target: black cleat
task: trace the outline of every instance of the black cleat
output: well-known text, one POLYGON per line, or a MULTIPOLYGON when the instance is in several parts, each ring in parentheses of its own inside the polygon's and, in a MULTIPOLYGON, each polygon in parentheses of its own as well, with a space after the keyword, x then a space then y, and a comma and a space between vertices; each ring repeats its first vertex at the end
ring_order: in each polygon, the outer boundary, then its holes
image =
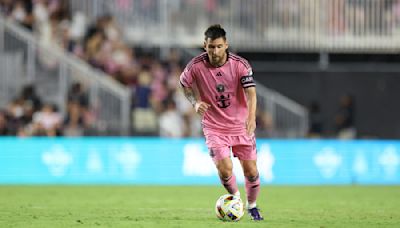
POLYGON ((255 221, 260 221, 265 219, 260 215, 259 210, 257 207, 253 207, 255 208, 248 209, 248 214, 250 215, 251 219, 255 221))

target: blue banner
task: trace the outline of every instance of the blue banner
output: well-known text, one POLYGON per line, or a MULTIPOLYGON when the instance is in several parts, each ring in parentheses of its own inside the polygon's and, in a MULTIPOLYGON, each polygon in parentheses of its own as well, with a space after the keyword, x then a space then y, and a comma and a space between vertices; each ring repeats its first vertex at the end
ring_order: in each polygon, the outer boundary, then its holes
MULTIPOLYGON (((0 138, 0 184, 163 184, 167 185, 188 184, 219 184, 216 170, 205 145, 204 139, 171 139, 149 138, 102 138, 98 137, 86 138, 6 138, 0 138)), ((400 141, 361 140, 357 141, 317 140, 257 140, 258 164, 262 184, 400 184, 400 141)), ((239 184, 244 182, 242 171, 238 160, 234 157, 234 168, 239 184)))

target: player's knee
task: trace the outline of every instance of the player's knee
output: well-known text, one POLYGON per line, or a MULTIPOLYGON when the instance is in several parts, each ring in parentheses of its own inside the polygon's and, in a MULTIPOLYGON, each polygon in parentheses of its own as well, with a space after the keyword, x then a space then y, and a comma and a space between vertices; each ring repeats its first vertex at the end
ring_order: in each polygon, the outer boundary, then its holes
POLYGON ((232 170, 233 169, 220 169, 219 172, 219 176, 223 178, 227 178, 231 177, 233 173, 232 170))
POLYGON ((226 178, 232 176, 233 171, 233 167, 232 163, 228 160, 222 160, 224 161, 220 161, 217 165, 217 168, 220 176, 224 178, 226 178))
POLYGON ((232 169, 233 169, 232 165, 231 165, 227 163, 226 163, 223 165, 218 166, 218 170, 219 174, 222 178, 226 178, 231 177, 233 173, 232 169))
POLYGON ((248 170, 244 172, 244 176, 251 182, 255 181, 258 177, 258 173, 257 169, 251 169, 249 170, 248 170))

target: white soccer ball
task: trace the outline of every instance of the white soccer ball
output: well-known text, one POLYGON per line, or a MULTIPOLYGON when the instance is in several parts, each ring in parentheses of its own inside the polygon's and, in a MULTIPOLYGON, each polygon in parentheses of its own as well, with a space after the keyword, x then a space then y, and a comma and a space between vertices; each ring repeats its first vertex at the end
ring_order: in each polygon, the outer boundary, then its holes
POLYGON ((238 221, 243 217, 244 213, 243 203, 240 197, 241 196, 237 196, 230 194, 225 194, 218 198, 218 199, 215 206, 215 211, 218 218, 224 221, 238 221))

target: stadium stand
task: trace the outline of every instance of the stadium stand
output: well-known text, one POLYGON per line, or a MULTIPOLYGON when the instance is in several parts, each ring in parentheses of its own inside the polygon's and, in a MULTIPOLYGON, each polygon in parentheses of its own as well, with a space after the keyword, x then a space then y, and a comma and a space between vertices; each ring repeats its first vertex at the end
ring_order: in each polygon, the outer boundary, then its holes
MULTIPOLYGON (((327 89, 325 94, 307 89, 307 84, 320 91, 318 83, 329 84, 338 73, 348 78, 340 82, 348 84, 359 84, 350 79, 367 73, 369 82, 373 84, 378 80, 371 75, 380 72, 385 85, 399 70, 395 53, 399 48, 398 41, 399 1, 389 0, 376 2, 370 1, 314 1, 255 1, 251 4, 246 4, 242 1, 155 1, 132 0, 100 1, 56 0, 21 0, 17 1, 1 0, 0 5, 2 14, 30 31, 36 41, 54 48, 63 50, 102 72, 101 77, 106 76, 124 86, 125 90, 108 80, 101 84, 102 90, 93 92, 93 81, 71 73, 72 69, 63 70, 50 52, 38 53, 36 60, 28 60, 28 66, 46 76, 34 85, 44 104, 56 104, 63 119, 59 135, 157 135, 181 137, 201 135, 196 117, 181 94, 177 93, 176 83, 184 62, 198 52, 204 27, 215 20, 225 22, 228 30, 233 31, 230 38, 232 49, 250 59, 259 76, 260 92, 260 107, 257 115, 260 137, 305 137, 309 128, 306 107, 320 95, 320 118, 324 126, 321 137, 336 137, 335 117, 339 96, 352 91, 356 99, 364 94, 360 88, 343 87, 336 93, 327 89), (69 101, 67 92, 75 82, 80 83, 87 93, 88 104, 84 105, 69 101), (70 75, 64 95, 44 96, 47 92, 55 94, 59 91, 54 85, 61 82, 47 76, 55 72, 70 75), (182 129, 173 134, 167 129, 161 127, 165 118, 172 118, 178 123, 186 123, 182 129), (266 85, 292 98, 295 102, 267 88, 261 86, 266 85), (289 78, 293 82, 300 82, 301 87, 283 82, 289 78), (333 75, 328 78, 308 77, 312 75, 333 75), (105 105, 110 103, 112 107, 105 110, 105 105), (69 130, 64 132, 66 124, 69 130)), ((390 130, 389 124, 374 125, 367 130, 366 123, 372 121, 372 117, 361 116, 368 108, 366 102, 357 100, 354 124, 357 134, 351 137, 397 137, 399 132, 390 130)), ((12 97, 2 89, 2 108, 6 107, 4 97, 8 97, 9 106, 18 101, 16 94, 12 97)), ((26 69, 29 81, 38 76, 26 69)), ((383 97, 396 95, 393 91, 385 90, 383 97)), ((7 53, 8 60, 19 53, 7 53)), ((371 104, 377 109, 379 101, 371 104)), ((23 85, 13 85, 21 90, 23 85)), ((29 47, 23 55, 29 54, 29 47)), ((335 84, 340 88, 339 81, 335 84)))

